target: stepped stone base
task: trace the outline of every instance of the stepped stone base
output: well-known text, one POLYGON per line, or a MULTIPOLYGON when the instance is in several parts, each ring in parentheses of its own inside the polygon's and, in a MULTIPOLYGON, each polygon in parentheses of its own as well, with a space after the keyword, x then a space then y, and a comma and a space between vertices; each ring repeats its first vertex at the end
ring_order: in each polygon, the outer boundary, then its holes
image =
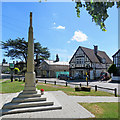
POLYGON ((11 114, 20 113, 27 112, 42 111, 51 110, 62 109, 62 107, 53 95, 48 93, 49 92, 45 92, 44 95, 41 95, 40 91, 37 90, 37 93, 23 93, 25 92, 20 93, 17 97, 12 99, 12 101, 6 104, 4 104, 4 106, 2 108, 2 115, 11 114))

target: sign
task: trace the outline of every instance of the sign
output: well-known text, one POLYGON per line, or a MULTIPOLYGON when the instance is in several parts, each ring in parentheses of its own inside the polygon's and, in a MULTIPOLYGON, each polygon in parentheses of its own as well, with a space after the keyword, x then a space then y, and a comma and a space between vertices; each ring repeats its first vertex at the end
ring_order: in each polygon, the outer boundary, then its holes
POLYGON ((14 68, 14 64, 13 63, 9 63, 9 68, 12 69, 14 68))

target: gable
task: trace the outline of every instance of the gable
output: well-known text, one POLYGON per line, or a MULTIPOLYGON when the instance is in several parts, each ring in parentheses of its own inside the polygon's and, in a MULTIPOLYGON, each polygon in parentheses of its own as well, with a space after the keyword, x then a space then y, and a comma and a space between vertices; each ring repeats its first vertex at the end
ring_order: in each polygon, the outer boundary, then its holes
POLYGON ((86 54, 81 47, 80 45, 72 57, 69 63, 69 64, 76 61, 76 58, 82 57, 86 57, 86 60, 91 62, 91 61, 87 55, 86 54))
POLYGON ((104 51, 99 51, 99 49, 96 56, 93 49, 86 48, 81 46, 78 47, 78 48, 71 59, 69 63, 72 64, 70 63, 75 62, 76 55, 77 56, 87 55, 85 56, 91 61, 89 62, 96 63, 102 63, 103 60, 105 60, 107 64, 112 64, 112 61, 109 57, 104 51))
POLYGON ((120 49, 111 57, 115 57, 116 55, 120 56, 120 49))

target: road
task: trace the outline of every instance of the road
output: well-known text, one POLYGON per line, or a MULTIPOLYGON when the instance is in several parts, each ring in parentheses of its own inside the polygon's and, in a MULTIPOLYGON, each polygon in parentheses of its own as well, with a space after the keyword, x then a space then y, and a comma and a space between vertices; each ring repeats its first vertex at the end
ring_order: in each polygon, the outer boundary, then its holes
MULTIPOLYGON (((11 74, 1 74, 1 79, 10 79, 11 74)), ((24 77, 25 76, 19 75, 14 75, 13 74, 14 78, 24 77)))
MULTIPOLYGON (((105 81, 100 82, 98 81, 93 81, 88 83, 90 84, 89 85, 95 86, 96 85, 101 87, 114 89, 117 88, 117 94, 120 95, 120 84, 118 83, 109 83, 105 81)), ((66 81, 64 80, 60 80, 56 78, 36 78, 40 81, 38 82, 42 82, 39 80, 46 80, 52 83, 54 83, 50 81, 56 81, 56 84, 60 85, 64 85, 65 86, 66 85, 66 81), (63 83, 58 83, 58 82, 62 82, 63 83)), ((82 82, 83 80, 80 82, 81 81, 71 80, 73 81, 68 80, 67 83, 68 81, 68 86, 70 86, 74 88, 76 86, 71 84, 78 84, 79 87, 80 83, 83 85, 87 85, 87 83, 86 82, 82 82)), ((2 78, 2 79, 6 79, 10 78, 10 74, 1 74, 2 78)), ((114 91, 105 89, 102 89, 98 88, 98 90, 104 91, 112 93, 114 93, 114 91)), ((19 77, 18 75, 14 75, 16 76, 13 78, 19 77)), ((25 76, 20 76, 20 77, 24 77, 25 76)), ((94 90, 94 87, 93 88, 94 90)))
MULTIPOLYGON (((113 89, 117 88, 117 94, 119 94, 120 96, 120 91, 119 87, 120 89, 120 84, 118 83, 111 83, 104 81, 101 82, 97 81, 94 82, 94 81, 90 82, 89 81, 89 85, 94 86, 96 85, 100 87, 109 88, 113 89)), ((40 83, 42 79, 43 81, 41 82, 44 82, 45 79, 46 81, 51 83, 53 84, 55 83, 51 81, 56 81, 56 84, 61 85, 66 85, 66 81, 65 80, 61 80, 54 78, 37 78, 40 83), (63 83, 58 83, 61 82, 63 83)), ((79 87, 80 83, 83 85, 87 85, 87 83, 86 82, 74 81, 75 80, 69 81, 68 79, 67 83, 68 81, 68 86, 70 86, 74 88, 76 85, 71 85, 74 84, 78 84, 79 87)), ((98 90, 102 91, 111 92, 109 93, 114 93, 114 91, 105 89, 98 88, 98 90)), ((93 88, 94 90, 94 87, 93 88)))

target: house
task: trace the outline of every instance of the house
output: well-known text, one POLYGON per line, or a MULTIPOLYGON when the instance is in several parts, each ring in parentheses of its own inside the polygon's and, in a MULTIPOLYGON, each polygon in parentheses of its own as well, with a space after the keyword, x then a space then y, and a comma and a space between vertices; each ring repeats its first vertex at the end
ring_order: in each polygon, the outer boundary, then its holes
POLYGON ((0 63, 0 67, 1 73, 2 73, 8 69, 9 68, 9 64, 7 63, 2 63, 1 65, 0 63))
POLYGON ((113 62, 116 66, 118 71, 119 76, 120 74, 120 49, 112 56, 113 58, 113 62))
POLYGON ((95 79, 101 75, 99 74, 103 71, 106 71, 112 63, 112 61, 104 51, 100 51, 98 50, 98 46, 94 46, 94 49, 90 49, 85 47, 79 46, 78 48, 72 57, 69 63, 70 65, 69 71, 70 76, 79 76, 80 78, 84 78, 85 74, 86 76, 86 71, 88 75, 89 75, 90 79, 95 79))
POLYGON ((58 74, 69 74, 69 63, 68 62, 64 62, 49 60, 45 60, 41 63, 40 67, 41 73, 40 71, 40 76, 43 77, 54 77, 52 78, 58 77, 58 74))
POLYGON ((112 80, 115 80, 120 81, 120 49, 112 56, 113 58, 113 63, 116 65, 117 71, 116 75, 112 75, 112 80))

